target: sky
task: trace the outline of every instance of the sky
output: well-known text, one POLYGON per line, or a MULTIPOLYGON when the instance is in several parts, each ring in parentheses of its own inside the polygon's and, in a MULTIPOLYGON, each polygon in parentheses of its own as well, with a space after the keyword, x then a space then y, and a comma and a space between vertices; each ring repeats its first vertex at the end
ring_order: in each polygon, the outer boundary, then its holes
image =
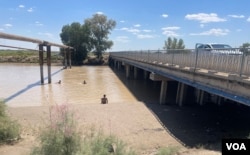
MULTIPOLYGON (((114 45, 107 51, 144 50, 159 50, 163 49, 164 43, 168 37, 174 37, 178 39, 183 39, 186 48, 193 49, 196 43, 223 43, 231 45, 233 47, 238 47, 247 42, 250 42, 250 0, 0 0, 0 32, 48 41, 50 42, 62 44, 60 36, 62 26, 76 22, 83 24, 85 19, 93 17, 96 13, 105 15, 109 19, 116 20, 116 26, 111 32, 109 39, 113 41, 114 45)), ((38 45, 31 43, 17 41, 13 41, 0 38, 0 45, 8 45, 26 48, 37 49, 38 45)))

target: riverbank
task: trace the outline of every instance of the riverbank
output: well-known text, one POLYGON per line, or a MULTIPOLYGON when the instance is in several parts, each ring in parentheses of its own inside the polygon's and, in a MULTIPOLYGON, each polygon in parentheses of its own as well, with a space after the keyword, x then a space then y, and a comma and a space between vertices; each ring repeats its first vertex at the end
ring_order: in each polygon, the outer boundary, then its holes
MULTIPOLYGON (((103 130, 105 134, 113 134, 125 142, 136 151, 138 155, 155 155, 160 148, 171 147, 176 147, 179 151, 179 155, 219 155, 219 152, 205 150, 202 148, 198 149, 192 148, 186 148, 168 132, 165 129, 157 119, 145 105, 143 102, 135 102, 131 103, 125 102, 115 103, 111 103, 103 105, 104 104, 87 104, 69 105, 77 117, 77 121, 80 126, 94 126, 98 129, 103 130)), ((0 155, 21 155, 28 154, 34 145, 38 143, 37 137, 39 136, 39 131, 49 119, 49 106, 41 106, 39 107, 9 107, 8 112, 12 118, 18 121, 22 127, 22 137, 21 141, 13 145, 0 146, 0 155)), ((84 131, 87 128, 80 128, 84 131)))
MULTIPOLYGON (((0 63, 39 63, 39 56, 37 52, 13 50, 0 50, 0 63)), ((109 54, 104 52, 103 57, 101 60, 98 60, 93 54, 89 54, 86 60, 83 61, 83 65, 108 65, 108 62, 109 54)), ((52 52, 51 55, 51 63, 54 64, 63 64, 64 58, 65 57, 61 56, 59 52, 52 52)), ((46 57, 44 57, 44 61, 46 64, 46 57)))

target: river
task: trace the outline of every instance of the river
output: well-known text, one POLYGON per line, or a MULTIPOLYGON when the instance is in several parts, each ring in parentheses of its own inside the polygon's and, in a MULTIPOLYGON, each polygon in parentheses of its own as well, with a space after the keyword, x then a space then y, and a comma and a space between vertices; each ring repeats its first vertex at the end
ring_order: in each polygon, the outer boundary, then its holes
POLYGON ((73 67, 70 69, 62 69, 62 66, 52 66, 51 70, 52 76, 52 83, 48 85, 47 76, 47 66, 44 64, 44 69, 45 85, 40 85, 40 69, 38 65, 32 64, 8 64, 2 63, 0 69, 0 98, 5 100, 7 105, 12 107, 29 106, 36 106, 65 103, 74 104, 95 104, 100 103, 100 98, 105 94, 106 94, 110 102, 116 103, 117 102, 134 102, 143 100, 147 100, 153 102, 158 102, 159 91, 159 87, 151 82, 146 83, 144 80, 127 80, 123 74, 123 72, 115 72, 108 66, 85 66, 73 67), (61 85, 56 83, 61 79, 61 85), (85 79, 86 84, 82 83, 85 79), (155 92, 151 90, 155 88, 155 92))

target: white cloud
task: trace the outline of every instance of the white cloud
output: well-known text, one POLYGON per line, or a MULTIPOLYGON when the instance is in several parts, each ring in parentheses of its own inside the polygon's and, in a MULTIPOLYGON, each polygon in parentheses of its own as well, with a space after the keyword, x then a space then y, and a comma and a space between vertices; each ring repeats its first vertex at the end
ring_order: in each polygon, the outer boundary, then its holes
POLYGON ((124 23, 126 22, 122 20, 121 22, 120 20, 120 23, 124 23))
POLYGON ((155 38, 155 36, 146 34, 147 35, 143 34, 139 34, 136 36, 140 39, 146 39, 155 38))
POLYGON ((33 8, 30 8, 26 11, 31 12, 35 11, 34 10, 33 8))
POLYGON ((0 28, 0 31, 4 31, 4 29, 0 28))
POLYGON ((25 8, 25 6, 24 5, 20 5, 17 7, 21 8, 25 8))
POLYGON ((126 36, 120 36, 116 37, 115 41, 119 42, 126 43, 130 41, 128 37, 126 36))
POLYGON ((189 35, 196 35, 211 36, 222 36, 227 35, 230 31, 227 29, 217 29, 213 28, 215 29, 210 29, 209 31, 205 31, 200 33, 192 33, 189 35))
POLYGON ((174 26, 170 27, 165 27, 161 29, 163 30, 162 34, 170 37, 178 37, 179 35, 176 31, 180 29, 181 28, 177 26, 174 26))
POLYGON ((141 25, 140 24, 136 24, 136 25, 133 26, 135 27, 141 27, 141 25))
POLYGON ((132 28, 128 28, 125 27, 120 29, 121 30, 133 33, 139 33, 141 31, 138 29, 132 28))
POLYGON ((13 25, 11 24, 4 24, 4 27, 7 28, 13 27, 13 25))
POLYGON ((250 22, 250 17, 248 17, 247 21, 250 22))
POLYGON ((200 24, 200 27, 203 28, 205 27, 205 24, 200 24))
POLYGON ((35 24, 37 26, 43 26, 43 24, 38 21, 36 21, 35 24))
POLYGON ((167 18, 168 16, 168 14, 163 14, 161 15, 163 18, 167 18))
POLYGON ((105 14, 104 13, 100 11, 99 11, 97 12, 96 13, 96 14, 101 15, 105 14))
POLYGON ((176 31, 180 29, 180 27, 174 26, 172 27, 165 27, 161 29, 163 30, 162 34, 170 37, 178 37, 179 35, 176 31))
POLYGON ((224 22, 227 20, 219 17, 218 16, 216 13, 205 14, 207 13, 199 13, 197 14, 187 14, 185 17, 186 19, 191 20, 195 20, 201 22, 199 23, 203 23, 218 22, 224 22))
POLYGON ((179 28, 181 27, 174 26, 172 27, 166 27, 162 28, 162 30, 167 31, 171 30, 172 31, 181 29, 179 28))
POLYGON ((148 33, 152 32, 152 30, 149 30, 145 29, 141 31, 148 33))
POLYGON ((245 16, 243 15, 228 15, 229 17, 236 18, 245 18, 245 16))

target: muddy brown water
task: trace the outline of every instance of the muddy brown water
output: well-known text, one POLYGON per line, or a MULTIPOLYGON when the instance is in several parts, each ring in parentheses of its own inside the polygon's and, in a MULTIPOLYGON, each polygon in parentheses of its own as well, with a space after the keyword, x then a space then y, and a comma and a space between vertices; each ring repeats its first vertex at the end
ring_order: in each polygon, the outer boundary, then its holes
MULTIPOLYGON (((102 96, 106 94, 110 102, 115 103, 137 102, 138 101, 144 102, 146 106, 158 120, 162 123, 166 130, 182 143, 189 147, 202 147, 213 150, 221 150, 221 138, 244 138, 248 137, 250 129, 250 111, 249 107, 244 106, 233 103, 226 103, 222 106, 218 106, 214 104, 207 104, 203 106, 193 105, 188 105, 181 107, 174 105, 159 105, 158 100, 160 92, 160 83, 151 81, 127 79, 125 77, 124 72, 113 69, 107 66, 90 66, 72 67, 72 69, 63 70, 61 66, 52 66, 52 83, 48 84, 47 78, 44 85, 40 85, 40 74, 38 65, 20 64, 0 64, 0 98, 5 99, 8 106, 14 107, 39 106, 64 103, 77 104, 99 104, 102 96), (61 79, 61 84, 56 83, 61 79), (86 84, 82 83, 85 79, 86 84)), ((47 69, 44 65, 44 76, 47 77, 47 69)))

